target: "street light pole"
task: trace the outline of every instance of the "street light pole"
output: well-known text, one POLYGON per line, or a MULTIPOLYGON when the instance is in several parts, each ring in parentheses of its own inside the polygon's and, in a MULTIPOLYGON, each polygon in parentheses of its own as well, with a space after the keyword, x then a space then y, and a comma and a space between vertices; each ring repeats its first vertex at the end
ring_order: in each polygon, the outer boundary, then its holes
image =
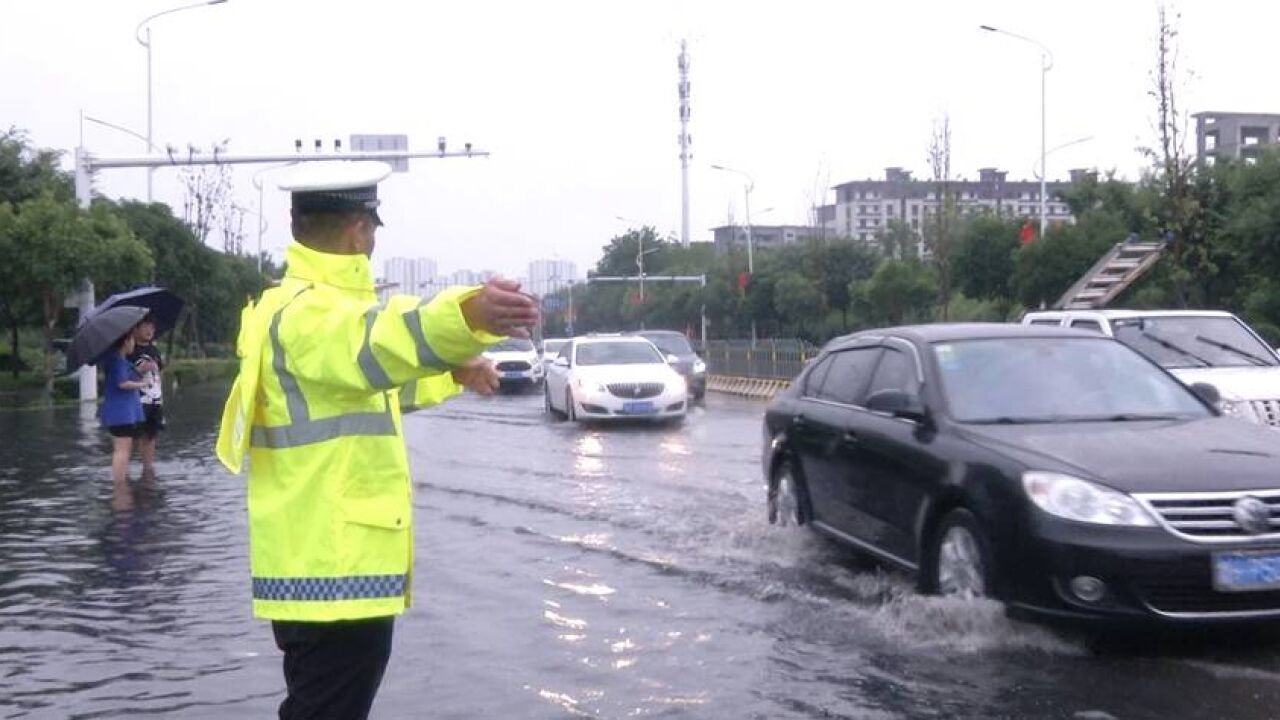
POLYGON ((263 211, 264 195, 264 186, 260 176, 268 171, 291 166, 297 164, 293 162, 267 166, 256 171, 252 177, 252 183, 259 193, 258 204, 257 260, 257 268, 260 276, 262 272, 263 237, 267 224, 263 211))
MULTIPOLYGON (((719 165, 712 164, 711 168, 741 175, 746 179, 745 192, 746 238, 748 266, 748 278, 752 277, 754 272, 752 228, 750 206, 750 196, 754 186, 754 182, 751 176, 743 171, 719 165)), ((752 347, 756 345, 757 335, 756 324, 753 314, 750 321, 751 329, 751 339, 752 347)))
POLYGON ((1047 222, 1047 170, 1046 159, 1047 155, 1046 144, 1046 97, 1047 73, 1053 66, 1053 57, 1051 52, 1045 45, 1029 37, 987 25, 981 25, 980 30, 1005 35, 1034 45, 1041 50, 1041 70, 1042 74, 1041 91, 1041 169, 1039 207, 1039 214, 1040 236, 1044 238, 1047 222))
MULTIPOLYGON (((153 113, 152 92, 153 84, 151 32, 149 22, 162 16, 185 10, 204 6, 222 4, 228 0, 203 0, 203 1, 173 8, 151 15, 140 22, 135 30, 135 40, 146 49, 147 71, 147 119, 146 140, 149 153, 154 148, 153 141, 153 113), (145 25, 146 29, 145 41, 140 33, 145 25)), ((147 168, 147 203, 153 202, 153 174, 154 168, 147 168)))

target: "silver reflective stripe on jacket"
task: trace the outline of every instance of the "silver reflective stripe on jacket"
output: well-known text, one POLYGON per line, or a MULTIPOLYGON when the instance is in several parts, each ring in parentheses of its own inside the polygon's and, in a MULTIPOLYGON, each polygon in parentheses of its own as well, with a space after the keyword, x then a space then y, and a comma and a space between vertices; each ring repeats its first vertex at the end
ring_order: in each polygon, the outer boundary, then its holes
MULTIPOLYGON (((423 367, 431 368, 442 371, 446 371, 452 369, 434 351, 427 342, 422 324, 421 316, 417 309, 403 313, 402 317, 414 341, 419 365, 423 367)), ((428 301, 423 301, 417 306, 421 308, 428 301)))
MULTIPOLYGON (((255 425, 251 428, 250 443, 252 447, 279 449, 303 446, 347 436, 393 436, 397 435, 388 397, 382 393, 384 410, 380 412, 362 412, 348 413, 320 419, 311 419, 309 408, 295 376, 288 370, 284 350, 279 339, 279 324, 287 303, 274 314, 269 331, 273 354, 272 366, 284 394, 290 421, 288 425, 272 426, 255 425)), ((368 379, 369 373, 365 366, 365 354, 368 349, 368 359, 384 379, 385 373, 372 356, 369 341, 372 315, 366 314, 365 342, 360 352, 359 362, 368 379)), ((376 315, 377 307, 369 310, 376 315)))

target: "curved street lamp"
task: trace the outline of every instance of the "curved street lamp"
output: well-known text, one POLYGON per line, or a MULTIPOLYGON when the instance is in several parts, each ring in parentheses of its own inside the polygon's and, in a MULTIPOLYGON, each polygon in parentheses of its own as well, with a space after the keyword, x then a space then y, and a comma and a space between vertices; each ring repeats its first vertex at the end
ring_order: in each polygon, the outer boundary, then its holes
MULTIPOLYGON (((181 6, 162 11, 149 16, 141 21, 135 29, 135 40, 147 50, 147 123, 146 140, 149 152, 155 147, 152 142, 153 132, 152 87, 152 62, 150 22, 162 16, 190 9, 211 5, 223 4, 228 0, 204 0, 204 1, 181 6), (145 40, 142 34, 143 27, 146 27, 145 40)), ((147 203, 153 202, 153 169, 148 167, 147 176, 147 203)))
POLYGON ((1040 179, 1040 199, 1039 206, 1040 236, 1043 237, 1046 229, 1047 201, 1046 196, 1046 184, 1047 168, 1045 160, 1047 155, 1046 146, 1046 91, 1047 73, 1053 66, 1053 55, 1047 47, 1038 41, 1026 36, 987 25, 980 25, 981 30, 1007 36, 1033 45, 1041 49, 1041 70, 1042 74, 1041 93, 1041 158, 1040 166, 1042 170, 1042 175, 1040 179))

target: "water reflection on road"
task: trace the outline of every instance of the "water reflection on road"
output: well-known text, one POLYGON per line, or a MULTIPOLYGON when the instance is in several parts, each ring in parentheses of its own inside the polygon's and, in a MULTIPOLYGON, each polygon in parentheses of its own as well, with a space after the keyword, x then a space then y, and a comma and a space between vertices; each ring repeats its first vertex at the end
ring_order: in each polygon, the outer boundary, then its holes
MULTIPOLYGON (((843 549, 806 532, 782 533, 765 524, 758 466, 760 404, 714 397, 679 427, 579 427, 545 418, 536 395, 468 398, 404 422, 415 476, 418 531, 414 608, 399 622, 394 655, 374 717, 1023 718, 1273 718, 1280 703, 1280 641, 1253 632, 1129 638, 1104 643, 1010 620, 999 606, 917 597, 905 578, 869 567, 843 549)), ((223 473, 210 458, 219 388, 190 388, 172 399, 170 432, 162 437, 159 492, 143 494, 130 514, 109 511, 108 443, 92 419, 75 410, 0 412, 0 709, 5 717, 256 717, 273 715, 280 691, 279 659, 266 626, 249 618, 242 480, 223 473)))

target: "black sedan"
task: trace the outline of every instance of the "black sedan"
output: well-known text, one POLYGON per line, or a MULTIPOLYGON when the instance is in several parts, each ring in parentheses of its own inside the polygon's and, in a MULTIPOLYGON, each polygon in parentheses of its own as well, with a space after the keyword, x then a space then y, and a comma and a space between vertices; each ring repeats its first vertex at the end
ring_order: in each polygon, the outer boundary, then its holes
POLYGON ((833 340, 772 403, 766 415, 764 456, 769 518, 773 523, 810 527, 915 575, 922 592, 993 597, 1015 608, 1071 619, 1149 619, 1170 622, 1236 621, 1280 618, 1280 433, 1217 414, 1212 386, 1186 387, 1158 366, 1113 339, 1069 330, 993 324, 919 326, 861 333, 833 340))
POLYGON ((704 398, 706 390, 706 364, 695 352, 684 334, 676 331, 652 330, 650 331, 638 331, 636 334, 649 340, 667 357, 671 366, 685 378, 691 399, 700 400, 704 398))

